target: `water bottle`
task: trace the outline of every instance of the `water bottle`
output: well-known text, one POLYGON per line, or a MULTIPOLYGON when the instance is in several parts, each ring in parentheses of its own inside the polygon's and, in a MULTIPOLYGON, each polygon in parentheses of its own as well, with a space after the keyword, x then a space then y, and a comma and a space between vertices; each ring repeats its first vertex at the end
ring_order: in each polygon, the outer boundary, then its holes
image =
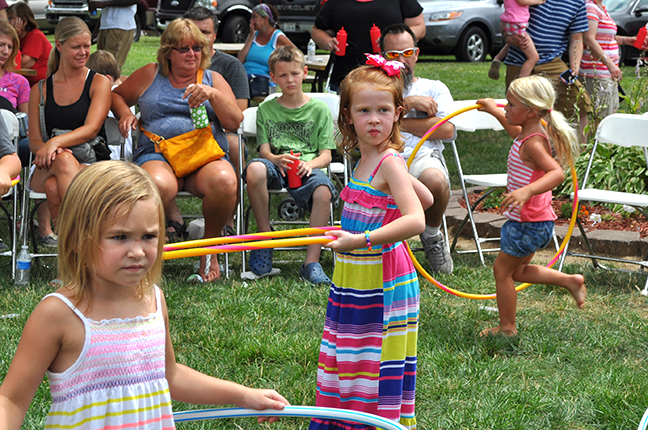
POLYGON ((31 261, 31 255, 27 246, 23 245, 18 255, 16 265, 16 270, 15 285, 20 287, 24 287, 29 285, 29 281, 31 261))
POLYGON ((312 62, 315 60, 316 45, 314 41, 310 39, 307 46, 307 61, 312 62))

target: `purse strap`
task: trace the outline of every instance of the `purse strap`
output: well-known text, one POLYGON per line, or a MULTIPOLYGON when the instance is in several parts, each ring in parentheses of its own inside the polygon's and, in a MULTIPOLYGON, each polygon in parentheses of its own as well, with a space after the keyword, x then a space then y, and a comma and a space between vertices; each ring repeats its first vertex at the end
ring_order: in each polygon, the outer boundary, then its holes
MULTIPOLYGON (((138 124, 139 128, 144 134, 148 138, 157 145, 162 141, 166 139, 165 138, 156 134, 146 130, 141 126, 142 118, 140 117, 138 124)), ((203 68, 199 68, 196 78, 196 83, 201 83, 203 78, 204 72, 203 68)), ((42 92, 41 94, 41 101, 42 99, 42 92)))
POLYGON ((41 79, 38 84, 40 95, 39 108, 39 112, 41 131, 42 139, 45 144, 49 139, 46 132, 45 123, 44 100, 43 92, 42 87, 45 79, 41 79))

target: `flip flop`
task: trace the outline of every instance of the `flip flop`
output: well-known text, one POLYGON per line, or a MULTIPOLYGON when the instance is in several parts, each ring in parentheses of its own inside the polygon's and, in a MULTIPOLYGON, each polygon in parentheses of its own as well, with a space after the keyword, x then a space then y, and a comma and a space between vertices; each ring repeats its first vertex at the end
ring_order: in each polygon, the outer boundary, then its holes
POLYGON ((181 242, 186 240, 187 234, 186 226, 184 223, 180 223, 172 220, 168 220, 166 224, 166 228, 172 228, 176 231, 171 232, 166 230, 167 243, 172 243, 181 242))

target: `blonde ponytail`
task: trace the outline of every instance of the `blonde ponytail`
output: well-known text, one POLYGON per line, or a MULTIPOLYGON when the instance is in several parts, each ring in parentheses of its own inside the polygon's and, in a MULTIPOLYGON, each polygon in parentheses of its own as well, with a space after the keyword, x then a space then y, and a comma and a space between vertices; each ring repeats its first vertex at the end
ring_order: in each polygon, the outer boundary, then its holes
POLYGON ((566 120, 562 113, 553 110, 556 97, 555 89, 548 79, 537 75, 533 76, 518 78, 511 83, 509 89, 527 108, 536 109, 539 117, 546 117, 548 125, 548 132, 550 140, 554 147, 558 156, 558 160, 564 168, 571 165, 575 160, 580 151, 577 133, 566 120))

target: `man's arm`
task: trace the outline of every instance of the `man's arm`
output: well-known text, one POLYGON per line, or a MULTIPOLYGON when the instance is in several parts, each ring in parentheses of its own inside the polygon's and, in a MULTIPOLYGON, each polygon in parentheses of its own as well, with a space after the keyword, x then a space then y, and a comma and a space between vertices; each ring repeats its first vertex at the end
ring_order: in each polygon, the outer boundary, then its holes
MULTIPOLYGON (((431 127, 444 118, 438 117, 431 117, 427 118, 405 118, 402 123, 402 131, 410 133, 416 136, 420 136, 421 137, 426 134, 431 127)), ((430 136, 429 140, 451 140, 454 136, 455 132, 455 128, 453 124, 448 121, 441 126, 430 136)))
POLYGON ((583 33, 572 33, 570 37, 569 52, 569 66, 572 71, 574 76, 577 76, 578 74, 583 52, 583 33))

